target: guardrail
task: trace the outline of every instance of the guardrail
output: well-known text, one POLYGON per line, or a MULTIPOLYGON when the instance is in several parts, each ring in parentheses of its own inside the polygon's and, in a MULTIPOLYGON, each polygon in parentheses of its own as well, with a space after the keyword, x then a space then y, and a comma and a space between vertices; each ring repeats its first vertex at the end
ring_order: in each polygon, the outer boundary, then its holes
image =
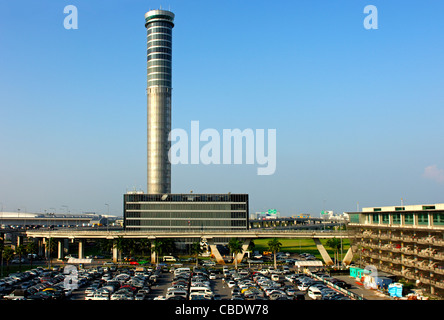
POLYGON ((321 237, 325 236, 330 237, 348 237, 352 236, 349 232, 341 230, 328 230, 314 231, 292 230, 263 230, 259 229, 247 230, 215 230, 217 229, 207 230, 159 231, 120 230, 112 230, 88 228, 77 229, 67 228, 65 229, 39 230, 29 230, 26 232, 27 236, 36 237, 45 237, 61 235, 70 236, 91 236, 114 237, 125 236, 154 237, 158 236, 167 237, 197 237, 253 237, 263 235, 275 237, 296 235, 298 236, 317 237, 321 237))
POLYGON ((345 289, 338 286, 310 272, 308 272, 309 275, 320 281, 321 281, 328 286, 342 293, 352 299, 357 300, 367 300, 357 294, 345 289))

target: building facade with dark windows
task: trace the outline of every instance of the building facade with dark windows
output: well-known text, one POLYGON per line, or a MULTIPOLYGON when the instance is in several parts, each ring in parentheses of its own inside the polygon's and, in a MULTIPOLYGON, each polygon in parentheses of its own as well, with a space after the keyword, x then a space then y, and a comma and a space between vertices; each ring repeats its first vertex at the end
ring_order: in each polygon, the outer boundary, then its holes
POLYGON ((174 13, 164 10, 151 10, 145 14, 145 26, 147 30, 147 125, 147 153, 148 157, 147 162, 147 193, 152 194, 171 193, 171 165, 168 157, 168 153, 171 146, 168 136, 171 130, 171 108, 172 86, 172 30, 174 26, 174 13))
POLYGON ((439 204, 433 204, 363 208, 361 212, 348 212, 350 219, 348 227, 352 232, 352 249, 354 253, 354 262, 362 267, 373 265, 379 270, 395 275, 436 296, 444 297, 444 203, 439 204))
POLYGON ((124 226, 126 231, 164 231, 169 232, 180 231, 221 230, 247 230, 249 227, 249 213, 248 194, 150 194, 128 193, 124 195, 124 226))

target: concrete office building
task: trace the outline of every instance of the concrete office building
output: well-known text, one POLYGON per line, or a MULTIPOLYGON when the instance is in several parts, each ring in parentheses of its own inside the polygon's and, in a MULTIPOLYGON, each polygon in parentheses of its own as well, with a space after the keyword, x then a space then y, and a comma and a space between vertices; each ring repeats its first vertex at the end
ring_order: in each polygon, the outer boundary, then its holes
POLYGON ((377 269, 403 278, 430 293, 443 297, 444 293, 444 204, 431 204, 429 205, 417 205, 362 208, 362 212, 349 212, 350 220, 348 227, 353 233, 352 249, 355 258, 354 262, 362 267, 373 264, 377 269))
POLYGON ((124 195, 124 214, 125 220, 124 224, 127 231, 162 231, 173 232, 209 230, 244 230, 248 229, 248 194, 168 194, 160 195, 129 193, 124 195))
POLYGON ((147 30, 147 112, 148 116, 147 123, 147 193, 152 194, 171 193, 171 165, 168 158, 168 154, 171 144, 168 140, 168 136, 171 130, 171 102, 172 80, 172 30, 174 26, 174 13, 163 10, 151 10, 145 14, 145 26, 147 30))

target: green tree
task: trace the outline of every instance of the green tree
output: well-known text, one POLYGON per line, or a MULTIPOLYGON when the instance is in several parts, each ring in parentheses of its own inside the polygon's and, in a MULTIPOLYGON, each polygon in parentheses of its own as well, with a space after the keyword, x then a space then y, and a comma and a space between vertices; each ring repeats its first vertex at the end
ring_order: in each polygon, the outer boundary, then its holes
POLYGON ((228 247, 231 253, 234 255, 235 269, 237 269, 237 255, 242 252, 242 242, 236 238, 231 238, 228 243, 228 247))
POLYGON ((125 254, 126 250, 127 252, 128 244, 127 239, 123 238, 122 236, 118 236, 118 237, 115 241, 114 245, 118 251, 122 254, 125 254))
POLYGON ((164 246, 164 241, 161 239, 155 239, 153 243, 152 251, 153 249, 156 255, 156 264, 160 263, 159 262, 159 256, 163 254, 164 252, 165 244, 164 246))
POLYGON ((26 255, 26 249, 25 245, 22 244, 22 245, 17 246, 15 251, 16 255, 17 253, 19 257, 19 271, 21 271, 22 261, 21 263, 22 257, 25 253, 26 255))
POLYGON ((7 266, 7 270, 9 271, 9 262, 13 259, 14 255, 14 250, 10 247, 4 247, 3 250, 3 258, 6 262, 7 266))
POLYGON ((103 254, 109 255, 112 249, 113 245, 113 240, 109 239, 100 239, 97 241, 97 245, 98 247, 100 252, 103 254))
POLYGON ((150 241, 147 239, 139 239, 138 242, 138 249, 142 256, 145 256, 148 249, 149 249, 150 245, 150 241))
POLYGON ((268 246, 271 252, 272 250, 274 257, 274 266, 275 270, 277 268, 276 259, 276 253, 279 252, 282 245, 282 243, 276 238, 271 239, 273 240, 268 241, 268 246))
POLYGON ((332 249, 334 250, 335 260, 335 265, 338 260, 339 255, 339 251, 341 247, 341 240, 337 238, 331 238, 327 240, 326 245, 332 249))
POLYGON ((52 254, 56 249, 57 244, 55 240, 53 238, 49 238, 47 242, 48 258, 48 262, 49 266, 51 266, 51 262, 52 254))
POLYGON ((29 242, 26 246, 26 251, 29 255, 30 253, 30 263, 32 269, 33 263, 33 255, 37 253, 37 244, 33 241, 31 242, 29 242))
POLYGON ((195 254, 196 263, 196 267, 198 264, 198 255, 202 253, 204 251, 200 243, 201 242, 193 242, 191 246, 191 252, 194 256, 195 254))

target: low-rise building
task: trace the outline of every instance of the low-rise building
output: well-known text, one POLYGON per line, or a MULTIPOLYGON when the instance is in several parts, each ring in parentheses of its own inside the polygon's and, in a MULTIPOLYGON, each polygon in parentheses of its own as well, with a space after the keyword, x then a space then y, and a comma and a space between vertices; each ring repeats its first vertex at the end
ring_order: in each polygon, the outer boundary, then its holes
POLYGON ((350 219, 348 227, 352 232, 352 246, 355 257, 355 263, 361 266, 373 265, 378 269, 396 275, 413 283, 418 287, 423 289, 432 294, 443 297, 444 291, 444 203, 439 204, 398 206, 376 207, 363 208, 361 212, 348 212, 350 219))

